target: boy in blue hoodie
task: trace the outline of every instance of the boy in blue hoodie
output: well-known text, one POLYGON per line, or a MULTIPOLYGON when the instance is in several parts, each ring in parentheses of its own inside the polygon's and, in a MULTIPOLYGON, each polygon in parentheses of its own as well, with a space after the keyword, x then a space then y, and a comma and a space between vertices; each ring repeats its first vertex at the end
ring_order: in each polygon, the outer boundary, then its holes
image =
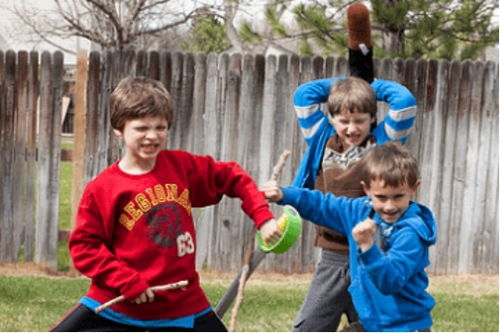
POLYGON ((431 311, 435 304, 434 298, 426 291, 428 278, 424 268, 429 265, 429 247, 436 242, 437 227, 432 212, 426 207, 410 200, 420 186, 420 180, 417 162, 410 152, 398 143, 388 143, 371 149, 361 158, 361 185, 367 196, 358 198, 337 197, 330 193, 326 194, 297 187, 278 187, 276 182, 268 182, 261 188, 268 199, 279 204, 289 204, 296 208, 304 219, 340 232, 348 238, 350 254, 351 284, 349 290, 360 321, 350 328, 357 331, 428 331, 432 325, 431 311))

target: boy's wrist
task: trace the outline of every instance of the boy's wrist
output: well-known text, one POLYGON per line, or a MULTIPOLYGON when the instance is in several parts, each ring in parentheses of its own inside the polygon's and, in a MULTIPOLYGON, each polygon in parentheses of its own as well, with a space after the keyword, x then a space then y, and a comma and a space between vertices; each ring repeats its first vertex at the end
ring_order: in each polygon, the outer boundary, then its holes
POLYGON ((255 224, 258 229, 266 222, 275 218, 272 212, 270 211, 269 206, 263 206, 254 211, 251 217, 253 220, 255 224))
POLYGON ((373 239, 369 240, 371 241, 368 241, 361 243, 358 244, 359 248, 362 253, 367 251, 372 247, 374 243, 373 239))

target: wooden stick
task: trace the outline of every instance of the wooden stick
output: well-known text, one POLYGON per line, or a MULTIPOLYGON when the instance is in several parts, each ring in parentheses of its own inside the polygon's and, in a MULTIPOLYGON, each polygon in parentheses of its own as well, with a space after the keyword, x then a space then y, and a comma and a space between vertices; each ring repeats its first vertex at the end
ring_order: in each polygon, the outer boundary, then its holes
POLYGON ((280 156, 278 161, 276 165, 273 168, 273 170, 271 176, 271 180, 276 181, 278 180, 278 177, 287 159, 291 153, 289 150, 284 150, 280 156))
MULTIPOLYGON (((184 287, 188 285, 188 281, 186 280, 181 280, 181 281, 164 285, 155 286, 151 287, 152 292, 153 291, 161 291, 174 289, 178 289, 184 287)), ((121 295, 101 305, 93 311, 97 314, 103 310, 109 307, 125 300, 125 296, 121 295)))
MULTIPOLYGON (((253 252, 256 229, 254 228, 250 241, 247 247, 244 259, 244 265, 242 269, 239 281, 238 290, 235 304, 232 310, 229 331, 233 333, 236 329, 237 316, 239 309, 243 301, 244 288, 247 280, 249 276, 250 264, 252 258, 253 252)), ((271 176, 271 180, 277 181, 280 173, 287 159, 291 153, 289 150, 285 150, 281 155, 277 163, 273 168, 271 176)))
POLYGON ((243 301, 243 295, 245 284, 248 278, 250 266, 250 263, 254 246, 255 235, 256 233, 256 229, 254 226, 251 237, 248 243, 244 259, 244 265, 242 269, 238 287, 238 291, 235 304, 232 310, 230 323, 229 330, 230 332, 234 332, 236 330, 236 326, 238 311, 243 301))

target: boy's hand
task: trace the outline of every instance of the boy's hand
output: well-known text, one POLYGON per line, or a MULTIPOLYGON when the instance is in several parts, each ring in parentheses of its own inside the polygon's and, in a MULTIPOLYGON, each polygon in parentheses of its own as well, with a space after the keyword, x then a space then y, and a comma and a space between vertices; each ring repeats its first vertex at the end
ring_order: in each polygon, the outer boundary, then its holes
POLYGON ((282 200, 283 198, 283 193, 279 187, 276 181, 270 180, 271 181, 267 181, 264 185, 263 184, 260 190, 264 193, 265 197, 271 202, 277 202, 282 200))
POLYGON ((266 222, 260 227, 260 231, 263 239, 265 243, 270 244, 272 244, 277 241, 281 238, 282 234, 275 219, 271 219, 266 222))
POLYGON ((363 252, 367 250, 372 246, 374 242, 373 237, 375 235, 377 228, 374 221, 368 218, 363 221, 357 224, 352 230, 352 234, 354 239, 359 246, 361 251, 363 252))
POLYGON ((151 288, 147 288, 142 294, 132 301, 133 303, 140 304, 148 302, 153 302, 155 298, 155 295, 151 288))

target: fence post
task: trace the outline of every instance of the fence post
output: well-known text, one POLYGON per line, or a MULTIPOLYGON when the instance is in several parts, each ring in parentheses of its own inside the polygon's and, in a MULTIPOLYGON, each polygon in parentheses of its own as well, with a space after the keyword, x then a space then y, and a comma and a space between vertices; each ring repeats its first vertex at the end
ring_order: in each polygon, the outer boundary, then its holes
POLYGON ((13 213, 13 206, 12 193, 14 184, 12 179, 14 150, 15 144, 13 144, 15 132, 15 108, 16 102, 15 98, 16 64, 16 55, 14 51, 10 50, 6 52, 5 61, 5 75, 3 100, 2 129, 2 142, 3 148, 2 157, 3 174, 6 176, 3 178, 2 189, 3 208, 2 211, 2 230, 0 242, 0 260, 14 263, 15 259, 13 244, 14 230, 12 211, 13 213))
POLYGON ((57 262, 59 191, 60 149, 61 135, 61 113, 63 66, 63 56, 61 52, 55 52, 52 58, 49 52, 45 51, 42 55, 40 98, 40 117, 38 179, 38 200, 39 204, 37 225, 35 239, 35 262, 44 264, 52 271, 57 271, 57 262))

